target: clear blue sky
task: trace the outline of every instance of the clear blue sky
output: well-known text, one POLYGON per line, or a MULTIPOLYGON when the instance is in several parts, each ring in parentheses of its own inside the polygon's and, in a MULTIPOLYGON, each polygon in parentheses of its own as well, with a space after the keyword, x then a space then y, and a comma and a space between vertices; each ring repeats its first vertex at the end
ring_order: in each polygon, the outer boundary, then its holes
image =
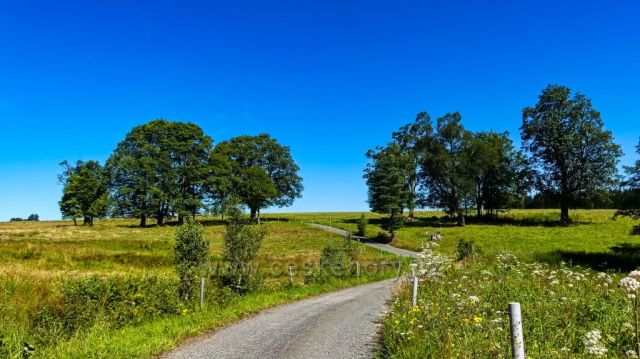
POLYGON ((362 179, 366 150, 388 141, 391 131, 414 119, 418 111, 428 111, 434 118, 450 111, 461 111, 464 124, 474 130, 509 130, 517 140, 522 108, 535 103, 540 90, 549 83, 561 83, 590 97, 625 152, 624 164, 637 159, 633 147, 640 136, 640 8, 636 1, 432 1, 267 1, 257 2, 235 1, 97 1, 0 1, 0 220, 37 213, 48 220, 61 217, 56 204, 62 191, 56 180, 60 160, 93 159, 104 161, 130 128, 156 118, 198 123, 217 142, 241 134, 269 133, 291 149, 304 177, 305 195, 286 211, 365 210, 366 189, 362 179))

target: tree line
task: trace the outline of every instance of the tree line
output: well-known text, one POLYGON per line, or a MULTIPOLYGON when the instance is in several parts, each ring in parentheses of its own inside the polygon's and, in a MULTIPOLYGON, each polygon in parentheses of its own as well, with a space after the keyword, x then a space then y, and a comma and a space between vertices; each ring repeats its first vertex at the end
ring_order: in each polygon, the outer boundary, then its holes
POLYGON ((204 133, 200 127, 191 123, 173 122, 160 119, 133 128, 117 146, 103 166, 97 161, 78 161, 73 165, 66 161, 61 163, 64 169, 58 180, 63 186, 63 194, 59 204, 63 216, 75 220, 82 217, 85 225, 92 225, 94 218, 110 216, 140 218, 140 226, 145 226, 149 218, 155 219, 158 225, 164 224, 167 218, 177 217, 179 224, 188 216, 195 216, 200 213, 224 214, 228 208, 238 204, 245 204, 250 210, 251 218, 259 223, 260 209, 271 206, 290 206, 296 198, 300 198, 303 188, 298 166, 294 161, 288 147, 281 145, 267 134, 252 136, 240 136, 221 142, 214 146, 212 138, 204 133))
POLYGON ((618 208, 629 207, 628 211, 619 214, 640 214, 635 208, 640 207, 637 194, 640 189, 640 161, 633 167, 624 168, 629 179, 621 180, 617 172, 617 165, 622 153, 620 146, 613 142, 612 132, 606 130, 600 113, 593 107, 590 99, 563 86, 549 85, 541 93, 536 104, 522 109, 521 148, 515 147, 507 132, 482 131, 474 132, 463 127, 460 113, 448 113, 433 122, 427 112, 419 113, 414 122, 407 124, 392 134, 390 143, 367 152, 368 163, 364 171, 364 178, 368 187, 368 203, 372 211, 389 215, 386 225, 392 236, 404 219, 403 212, 408 210, 408 219, 413 220, 415 208, 438 208, 457 220, 458 225, 465 226, 465 214, 472 209, 477 216, 495 216, 499 210, 539 205, 544 202, 561 208, 560 223, 570 223, 569 209, 594 203, 598 199, 618 202, 618 208))

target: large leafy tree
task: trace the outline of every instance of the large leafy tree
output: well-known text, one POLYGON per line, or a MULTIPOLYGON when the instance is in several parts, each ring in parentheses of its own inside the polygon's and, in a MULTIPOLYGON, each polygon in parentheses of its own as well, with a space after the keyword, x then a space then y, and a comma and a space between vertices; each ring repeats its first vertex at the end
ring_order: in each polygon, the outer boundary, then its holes
POLYGON ((102 166, 97 161, 77 161, 75 166, 70 165, 66 160, 60 164, 64 167, 63 173, 59 177, 59 182, 64 185, 62 198, 59 203, 62 214, 65 218, 72 218, 75 224, 77 218, 82 217, 85 225, 93 225, 94 218, 106 216, 108 208, 108 175, 102 166))
POLYGON ((419 186, 419 165, 427 143, 431 135, 432 131, 431 118, 427 112, 420 112, 413 123, 407 124, 402 127, 392 135, 393 141, 402 153, 402 157, 406 159, 405 180, 405 193, 407 197, 405 203, 408 210, 408 218, 414 220, 414 212, 420 197, 418 190, 419 186))
POLYGON ((472 179, 474 184, 474 191, 477 215, 481 216, 485 212, 491 215, 495 214, 497 209, 508 207, 517 200, 525 197, 531 185, 529 167, 524 154, 516 150, 507 132, 502 133, 490 132, 479 132, 474 134, 468 147, 468 153, 464 156, 468 162, 469 175, 472 179))
MULTIPOLYGON (((620 200, 618 204, 622 206, 616 213, 616 216, 620 215, 633 217, 635 219, 640 219, 640 202, 637 201, 640 197, 640 160, 637 160, 633 166, 625 166, 625 171, 628 176, 627 180, 623 183, 626 188, 627 186, 626 196, 626 200, 620 200)), ((640 156, 640 140, 636 147, 636 151, 640 156)))
POLYGON ((461 115, 457 112, 448 114, 437 119, 436 129, 430 139, 425 145, 425 149, 421 161, 420 175, 423 185, 427 192, 426 204, 433 207, 442 208, 448 215, 457 217, 458 225, 465 226, 464 212, 474 189, 474 184, 469 172, 469 161, 467 157, 470 152, 469 148, 473 137, 471 133, 464 128, 461 123, 461 115))
POLYGON ((605 130, 601 114, 593 108, 590 100, 578 92, 572 96, 569 87, 550 85, 541 92, 537 105, 523 109, 521 133, 524 148, 530 152, 532 161, 537 172, 536 183, 539 192, 558 199, 561 209, 561 223, 570 222, 569 209, 576 200, 592 194, 597 191, 610 186, 615 181, 616 165, 622 152, 619 146, 613 142, 612 132, 605 130))
POLYGON ((209 175, 209 162, 213 139, 203 133, 202 129, 194 124, 168 121, 160 119, 134 128, 126 136, 124 140, 120 142, 107 162, 107 167, 110 173, 115 215, 139 217, 141 226, 145 226, 147 217, 155 217, 159 225, 163 224, 166 217, 177 214, 180 223, 187 214, 195 215, 202 205, 205 184, 209 175))
POLYGON ((407 155, 399 145, 394 142, 385 147, 379 147, 374 150, 368 151, 366 155, 370 161, 364 171, 364 176, 368 189, 368 203, 370 208, 373 212, 390 215, 388 219, 385 223, 385 227, 391 234, 392 239, 395 238, 396 230, 402 225, 402 215, 403 211, 407 206, 408 193, 407 180, 407 165, 411 163, 412 159, 407 155))
POLYGON ((259 213, 262 208, 273 206, 281 207, 290 206, 296 198, 300 198, 303 188, 302 179, 298 174, 299 168, 292 158, 289 148, 281 145, 267 134, 261 134, 257 136, 241 136, 219 143, 214 150, 215 159, 223 172, 225 166, 229 166, 228 171, 229 180, 228 187, 230 191, 221 195, 222 199, 234 193, 241 202, 247 205, 250 210, 251 218, 259 222, 259 213))

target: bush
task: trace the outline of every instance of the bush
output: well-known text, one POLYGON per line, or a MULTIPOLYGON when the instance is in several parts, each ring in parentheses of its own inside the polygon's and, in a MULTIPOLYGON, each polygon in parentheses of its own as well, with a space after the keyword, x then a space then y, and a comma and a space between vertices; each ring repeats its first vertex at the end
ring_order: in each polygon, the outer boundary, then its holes
POLYGON ((174 265, 180 281, 179 291, 180 297, 186 300, 191 299, 198 286, 198 281, 199 277, 203 276, 208 256, 210 242, 203 237, 201 224, 195 223, 186 223, 177 228, 176 237, 174 265))
POLYGON ((475 245, 473 240, 469 240, 461 239, 456 246, 456 252, 458 260, 462 260, 470 256, 478 254, 479 252, 478 248, 475 245))
POLYGON ((363 213, 359 219, 358 218, 357 225, 357 235, 360 236, 365 236, 366 234, 366 230, 368 223, 368 221, 364 214, 363 213))
POLYGON ((351 262, 349 256, 345 250, 345 247, 332 243, 328 243, 323 247, 319 263, 322 275, 332 277, 345 277, 349 274, 351 262))
POLYGON ((87 329, 99 321, 113 327, 118 328, 129 324, 138 323, 145 319, 179 313, 179 305, 176 281, 167 278, 151 277, 102 277, 94 276, 77 278, 64 282, 60 289, 60 297, 50 301, 39 309, 32 318, 36 336, 41 343, 46 343, 59 337, 68 337, 79 331, 87 329))
POLYGON ((248 219, 244 218, 241 210, 237 207, 233 207, 228 210, 229 222, 226 226, 226 232, 224 236, 224 257, 229 263, 229 268, 228 272, 223 279, 225 284, 230 286, 239 292, 245 292, 254 289, 259 285, 260 279, 251 269, 251 263, 256 256, 260 248, 262 240, 266 234, 265 228, 261 225, 251 225, 248 219))

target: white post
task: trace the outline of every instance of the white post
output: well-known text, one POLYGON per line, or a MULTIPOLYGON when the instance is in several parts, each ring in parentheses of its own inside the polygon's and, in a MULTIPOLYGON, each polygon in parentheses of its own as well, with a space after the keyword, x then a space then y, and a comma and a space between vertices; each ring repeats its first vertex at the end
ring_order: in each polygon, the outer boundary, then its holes
POLYGON ((358 279, 360 275, 360 267, 359 262, 356 262, 356 273, 358 279))
POLYGON ((205 278, 201 278, 200 295, 200 308, 201 312, 203 310, 204 300, 204 294, 205 282, 205 278))
POLYGON ((520 304, 517 302, 512 302, 508 304, 510 323, 510 327, 512 346, 512 353, 514 359, 525 359, 525 355, 524 346, 522 325, 521 310, 520 304))
POLYGON ((293 281, 292 268, 291 266, 288 267, 289 271, 289 277, 291 287, 293 285, 293 281))
POLYGON ((418 284, 418 280, 416 271, 417 265, 418 264, 414 263, 410 264, 410 265, 412 273, 413 281, 412 306, 413 304, 414 308, 417 304, 418 284))

